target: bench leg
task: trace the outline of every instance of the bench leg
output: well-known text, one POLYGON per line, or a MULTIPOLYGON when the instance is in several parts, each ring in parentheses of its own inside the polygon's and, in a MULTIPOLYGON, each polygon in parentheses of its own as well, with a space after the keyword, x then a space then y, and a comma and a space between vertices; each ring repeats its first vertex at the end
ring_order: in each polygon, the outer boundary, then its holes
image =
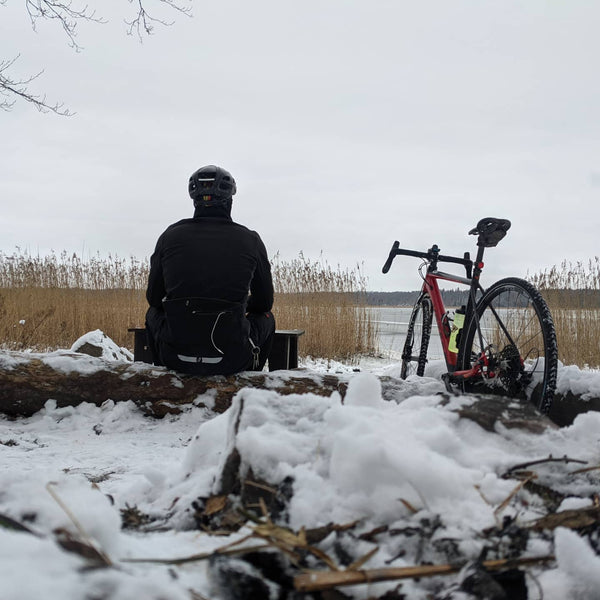
POLYGON ((287 339, 289 343, 288 350, 288 369, 294 369, 298 367, 298 337, 294 336, 287 339))
POLYGON ((145 329, 139 329, 134 332, 134 361, 144 362, 151 364, 153 363, 153 356, 148 343, 145 329))
POLYGON ((268 360, 268 365, 269 371, 281 370, 285 370, 289 368, 289 349, 290 351, 289 337, 285 336, 275 335, 273 341, 271 351, 268 360))

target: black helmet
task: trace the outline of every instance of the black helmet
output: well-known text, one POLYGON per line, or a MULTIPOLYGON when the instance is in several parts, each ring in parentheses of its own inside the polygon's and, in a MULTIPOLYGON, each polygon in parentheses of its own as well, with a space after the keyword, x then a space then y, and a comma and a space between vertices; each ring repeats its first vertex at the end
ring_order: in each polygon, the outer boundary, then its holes
POLYGON ((236 192, 236 184, 234 179, 229 172, 219 167, 213 165, 209 165, 199 169, 190 176, 188 189, 195 206, 201 203, 205 205, 221 203, 230 199, 236 192))

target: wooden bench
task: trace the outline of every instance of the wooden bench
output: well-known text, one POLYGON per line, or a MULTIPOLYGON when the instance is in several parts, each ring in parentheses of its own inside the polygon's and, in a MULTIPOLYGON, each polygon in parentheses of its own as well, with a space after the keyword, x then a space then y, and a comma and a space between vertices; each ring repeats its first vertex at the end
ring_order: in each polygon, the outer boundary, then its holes
POLYGON ((293 369, 298 367, 298 338, 306 332, 300 329, 294 329, 292 330, 276 330, 271 351, 268 358, 268 365, 269 371, 293 369))
MULTIPOLYGON (((298 338, 306 332, 301 329, 294 329, 292 330, 276 330, 271 351, 268 360, 268 367, 269 371, 292 369, 298 368, 298 338)), ((147 341, 145 328, 129 328, 128 331, 134 333, 134 361, 146 362, 152 364, 153 358, 147 341)))

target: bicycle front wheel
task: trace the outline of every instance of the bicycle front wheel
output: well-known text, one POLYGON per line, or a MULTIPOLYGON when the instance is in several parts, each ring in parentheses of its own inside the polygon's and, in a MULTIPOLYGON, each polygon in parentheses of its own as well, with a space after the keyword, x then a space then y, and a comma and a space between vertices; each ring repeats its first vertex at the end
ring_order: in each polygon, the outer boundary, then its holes
POLYGON ((497 282, 485 292, 477 304, 475 313, 463 331, 464 341, 461 345, 458 360, 458 369, 467 370, 484 357, 486 365, 480 377, 465 381, 465 390, 493 393, 530 401, 545 414, 550 410, 556 386, 558 361, 556 334, 551 314, 545 301, 537 289, 527 281, 517 278, 507 278, 497 282))
POLYGON ((423 376, 427 359, 427 354, 429 342, 431 334, 432 318, 432 303, 430 297, 425 294, 419 298, 413 309, 409 321, 406 340, 403 348, 401 370, 401 378, 405 379, 410 375, 415 374, 419 376, 423 376))

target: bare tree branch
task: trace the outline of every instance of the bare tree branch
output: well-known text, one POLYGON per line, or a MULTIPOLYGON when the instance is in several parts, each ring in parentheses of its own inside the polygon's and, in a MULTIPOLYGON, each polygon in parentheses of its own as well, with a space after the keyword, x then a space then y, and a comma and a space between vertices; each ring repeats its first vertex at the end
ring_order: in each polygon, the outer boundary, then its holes
POLYGON ((37 21, 40 19, 57 20, 61 26, 69 41, 69 45, 78 51, 82 48, 75 41, 77 21, 81 20, 90 21, 98 23, 107 23, 102 17, 96 17, 96 11, 89 8, 87 4, 81 8, 73 8, 73 4, 72 0, 67 0, 63 2, 52 0, 26 0, 26 8, 28 12, 33 30, 36 30, 37 21))
MULTIPOLYGON (((76 29, 78 22, 84 21, 102 24, 108 22, 102 17, 96 15, 96 10, 77 0, 25 0, 26 9, 34 32, 40 20, 57 21, 68 39, 68 44, 78 52, 82 49, 76 40, 76 29)), ((7 60, 0 60, 0 110, 10 111, 18 99, 22 99, 32 104, 42 112, 51 112, 64 116, 74 115, 61 103, 49 103, 44 95, 35 95, 28 90, 28 85, 42 74, 43 70, 36 74, 25 78, 14 78, 8 71, 20 56, 7 60)), ((136 32, 141 42, 143 35, 152 35, 155 24, 169 26, 173 23, 151 15, 146 8, 149 2, 157 3, 186 16, 191 16, 191 5, 194 0, 128 0, 135 8, 133 20, 125 20, 128 35, 136 32)), ((0 6, 6 5, 7 0, 0 0, 0 6)))
MULTIPOLYGON (((128 34, 131 35, 136 31, 141 41, 143 34, 152 35, 155 23, 166 26, 172 25, 173 21, 170 22, 151 16, 145 8, 144 0, 129 0, 130 3, 135 3, 137 10, 137 14, 135 18, 130 21, 125 21, 128 26, 128 34)), ((160 3, 164 4, 178 12, 187 16, 191 16, 191 6, 183 6, 181 3, 174 0, 159 0, 160 3)), ((192 0, 187 0, 190 5, 192 0)))
POLYGON ((41 112, 51 112, 63 116, 71 116, 75 113, 70 112, 62 103, 56 103, 52 104, 47 101, 45 95, 35 95, 28 91, 28 86, 31 82, 39 77, 43 71, 24 79, 13 79, 6 71, 18 60, 19 56, 9 60, 0 61, 0 109, 6 111, 10 111, 16 102, 17 98, 21 98, 32 104, 41 112))

